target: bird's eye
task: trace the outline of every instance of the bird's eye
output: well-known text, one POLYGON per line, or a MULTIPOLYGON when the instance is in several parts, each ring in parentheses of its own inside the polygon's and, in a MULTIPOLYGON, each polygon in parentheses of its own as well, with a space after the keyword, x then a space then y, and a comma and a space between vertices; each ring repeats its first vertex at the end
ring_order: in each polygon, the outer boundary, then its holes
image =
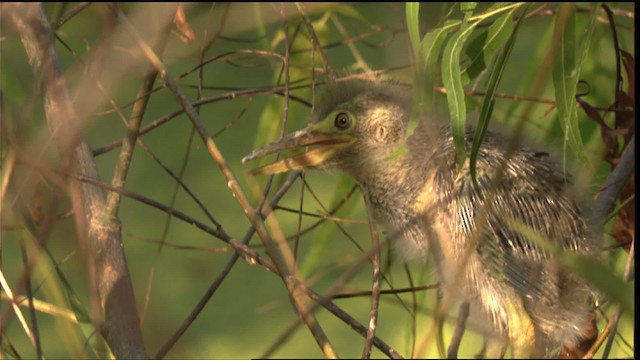
POLYGON ((334 126, 339 129, 342 130, 347 129, 351 124, 351 117, 346 113, 342 112, 337 114, 335 119, 334 122, 334 126))

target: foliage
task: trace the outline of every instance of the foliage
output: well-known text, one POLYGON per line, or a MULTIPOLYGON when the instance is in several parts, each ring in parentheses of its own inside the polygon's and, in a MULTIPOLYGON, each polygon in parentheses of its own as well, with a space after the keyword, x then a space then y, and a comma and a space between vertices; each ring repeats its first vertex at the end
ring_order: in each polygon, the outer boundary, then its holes
MULTIPOLYGON (((104 357, 125 352, 103 329, 114 324, 102 320, 119 314, 104 289, 115 254, 98 252, 92 240, 118 239, 98 230, 109 228, 121 235, 123 277, 132 284, 144 349, 149 356, 218 358, 277 357, 361 356, 371 308, 371 239, 362 195, 352 180, 320 173, 285 175, 273 178, 251 178, 239 160, 253 149, 304 125, 321 92, 333 82, 360 76, 385 76, 414 85, 414 126, 422 114, 452 120, 460 158, 466 156, 462 134, 469 118, 478 118, 479 125, 470 158, 473 163, 487 127, 509 133, 515 144, 537 141, 556 154, 567 170, 575 168, 576 195, 590 205, 617 163, 634 132, 634 6, 629 4, 479 3, 338 4, 250 3, 168 5, 160 4, 44 3, 43 14, 55 35, 50 38, 63 73, 70 108, 60 108, 64 122, 50 123, 52 101, 46 90, 53 77, 29 59, 29 46, 16 20, 27 5, 0 4, 0 160, 2 164, 0 258, 0 358, 104 357), (77 145, 86 142, 98 169, 96 177, 86 175, 77 159, 77 145), (84 188, 100 189, 105 198, 95 217, 85 216, 95 202, 82 203, 84 188)), ((437 357, 434 314, 437 297, 433 269, 424 264, 403 265, 382 236, 382 294, 372 356, 437 357)), ((605 227, 606 265, 571 258, 565 260, 616 300, 600 302, 596 320, 604 342, 594 356, 630 357, 634 351, 633 299, 621 290, 632 278, 634 181, 628 183, 605 227)), ((477 324, 469 323, 458 355, 474 356, 482 346, 477 324)), ((457 331, 455 310, 444 317, 443 339, 449 345, 457 331)))

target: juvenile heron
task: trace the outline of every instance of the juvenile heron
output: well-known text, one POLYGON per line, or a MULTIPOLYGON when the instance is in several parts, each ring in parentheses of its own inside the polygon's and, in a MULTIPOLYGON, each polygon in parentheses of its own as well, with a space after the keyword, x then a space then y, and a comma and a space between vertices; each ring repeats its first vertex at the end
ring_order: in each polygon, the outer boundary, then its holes
MULTIPOLYGON (((253 174, 269 174, 313 168, 340 171, 353 177, 368 198, 377 221, 381 222, 405 259, 426 259, 432 255, 443 293, 458 300, 470 302, 472 310, 488 318, 490 327, 484 356, 503 356, 507 345, 511 346, 513 357, 555 356, 562 346, 577 345, 592 310, 591 289, 586 281, 561 266, 542 245, 525 234, 521 227, 529 228, 561 249, 592 257, 596 252, 579 206, 566 192, 570 181, 555 168, 547 153, 520 148, 507 157, 506 140, 497 134, 486 133, 477 161, 476 185, 472 181, 467 161, 460 169, 449 127, 424 118, 407 141, 404 152, 395 152, 405 141, 412 105, 411 90, 395 82, 378 80, 355 80, 338 84, 317 106, 308 126, 254 151, 244 158, 243 162, 279 151, 311 146, 311 149, 253 170, 253 174), (501 176, 494 184, 498 171, 501 176)), ((470 149, 474 129, 467 129, 467 145, 470 149)))

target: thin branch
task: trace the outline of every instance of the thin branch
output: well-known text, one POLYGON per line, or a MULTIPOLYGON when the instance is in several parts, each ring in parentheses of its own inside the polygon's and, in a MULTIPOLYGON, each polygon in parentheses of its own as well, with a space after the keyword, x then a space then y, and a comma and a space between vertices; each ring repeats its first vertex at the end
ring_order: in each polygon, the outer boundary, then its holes
MULTIPOLYGON (((141 202, 165 212, 225 242, 243 257, 249 264, 257 264, 263 267, 268 271, 276 275, 281 276, 278 271, 277 267, 270 261, 248 246, 232 238, 221 229, 214 229, 190 217, 184 213, 155 201, 125 190, 114 188, 107 184, 101 183, 93 179, 87 178, 78 178, 79 181, 86 182, 99 186, 109 191, 118 191, 128 198, 141 202)), ((346 273, 337 281, 338 285, 327 290, 324 296, 319 294, 300 282, 298 284, 303 292, 319 304, 332 313, 362 336, 366 335, 367 329, 356 320, 329 300, 337 290, 343 286, 347 280, 359 273, 361 266, 370 260, 370 254, 366 253, 361 258, 359 262, 350 271, 346 273)), ((373 344, 389 357, 397 359, 402 358, 393 348, 377 337, 374 337, 373 344)), ((267 208, 261 213, 268 214, 267 208)), ((424 287, 432 290, 435 286, 424 287)), ((292 177, 297 176, 297 173, 292 173, 292 177)), ((277 193, 275 197, 280 198, 277 193)))
POLYGON ((373 217, 372 206, 369 202, 367 197, 364 196, 366 205, 372 247, 372 257, 373 273, 372 286, 371 307, 368 325, 363 351, 361 357, 364 359, 370 358, 373 340, 377 326, 379 304, 380 298, 380 245, 375 222, 373 217))
POLYGON ((60 307, 50 303, 40 300, 33 298, 33 305, 29 305, 29 300, 24 296, 18 296, 11 299, 8 294, 3 293, 0 298, 0 300, 7 301, 11 302, 14 301, 20 306, 32 306, 36 311, 56 317, 59 317, 71 323, 79 323, 74 312, 66 308, 60 307))
POLYGON ((626 147, 617 166, 608 176, 597 199, 594 204, 593 208, 592 219, 599 234, 602 230, 603 222, 614 207, 617 198, 622 189, 628 181, 635 168, 635 136, 634 134, 626 147))
MULTIPOLYGON (((283 95, 279 89, 263 88, 257 88, 251 89, 233 91, 225 94, 207 97, 201 99, 193 102, 193 107, 198 107, 205 104, 234 99, 243 96, 252 96, 268 94, 274 94, 283 95)), ((138 136, 143 135, 166 123, 180 115, 185 114, 185 109, 182 107, 155 120, 140 129, 138 136)), ((112 150, 117 147, 121 146, 124 140, 117 140, 113 142, 96 149, 93 152, 94 156, 100 155, 112 150)), ((305 101, 296 97, 290 96, 291 99, 295 99, 304 103, 305 101)))
POLYGON ((337 77, 336 71, 330 66, 329 61, 321 45, 312 23, 310 19, 305 12, 301 4, 297 2, 295 4, 302 18, 311 38, 312 42, 313 48, 317 50, 321 57, 323 62, 323 67, 325 72, 328 76, 328 81, 331 87, 334 88, 337 77))
POLYGON ((63 15, 56 21, 55 26, 56 29, 60 28, 63 25, 69 20, 73 17, 75 16, 86 8, 90 5, 91 5, 91 2, 81 2, 76 6, 72 9, 63 15))
MULTIPOLYGON (((33 294, 33 289, 30 276, 26 276, 25 281, 25 286, 27 298, 28 308, 29 308, 32 326, 32 336, 34 341, 34 345, 36 349, 36 354, 38 359, 44 359, 44 357, 40 340, 40 337, 38 329, 37 318, 35 310, 33 294)), ((29 255, 24 242, 21 242, 20 245, 22 256, 23 263, 26 269, 29 265, 29 255)))
MULTIPOLYGON (((380 295, 395 295, 403 293, 411 293, 415 294, 416 292, 430 290, 435 290, 438 288, 438 284, 434 284, 430 285, 414 286, 410 285, 409 287, 401 288, 397 288, 386 290, 380 290, 380 295)), ((372 291, 358 291, 346 293, 342 293, 331 296, 331 300, 338 299, 345 299, 359 297, 368 297, 372 296, 372 291)))
POLYGON ((465 302, 460 305, 458 317, 455 330, 452 336, 450 344, 447 351, 447 357, 450 359, 456 359, 458 355, 458 352, 462 338, 466 328, 466 322, 469 315, 469 310, 470 306, 468 302, 465 302))
MULTIPOLYGON (((367 332, 367 328, 358 323, 355 319, 334 304, 329 300, 312 290, 302 284, 303 291, 322 306, 351 327, 355 331, 362 336, 366 336, 367 332)), ((402 359, 402 356, 394 349, 385 343, 377 337, 373 337, 373 344, 384 353, 391 358, 396 359, 402 359)))
MULTIPOLYGON (((127 135, 123 141, 118 160, 112 180, 113 185, 120 188, 124 186, 135 147, 143 117, 149 101, 151 92, 157 76, 157 72, 155 68, 150 66, 145 75, 135 101, 130 118, 127 125, 128 129, 127 135)), ((116 192, 110 192, 107 197, 106 208, 106 214, 111 217, 116 217, 118 212, 120 201, 120 195, 116 192)), ((156 52, 160 53, 164 51, 166 43, 171 27, 171 23, 165 25, 160 33, 156 44, 154 48, 156 52)), ((173 12, 175 12, 175 5, 173 5, 173 12)))
MULTIPOLYGON (((321 327, 310 310, 310 305, 301 291, 300 283, 291 272, 292 262, 291 254, 286 252, 283 254, 285 259, 281 258, 278 249, 291 251, 288 247, 279 246, 273 241, 257 211, 252 208, 245 194, 226 162, 216 144, 207 131, 194 108, 170 73, 148 44, 144 41, 124 14, 118 9, 114 9, 125 29, 132 37, 150 62, 154 66, 187 114, 210 154, 227 180, 228 186, 252 225, 265 245, 268 254, 274 262, 286 286, 295 309, 304 320, 325 355, 330 358, 335 358, 337 355, 321 327)), ((276 225, 269 217, 267 221, 273 230, 276 225)))
MULTIPOLYGON (((169 351, 186 331, 204 308, 238 260, 242 253, 236 251, 227 262, 223 269, 210 286, 195 307, 181 325, 166 343, 162 347, 154 357, 156 359, 163 359, 169 351)), ((294 182, 298 174, 291 174, 279 192, 273 198, 269 207, 262 212, 262 217, 265 218, 270 214, 275 204, 277 204, 294 182)), ((246 245, 255 233, 255 229, 251 226, 243 238, 242 243, 246 245)))
MULTIPOLYGON (((127 136, 124 138, 117 163, 114 171, 111 183, 115 187, 120 188, 124 187, 136 144, 137 143, 158 163, 167 171, 168 170, 151 152, 138 137, 141 124, 150 99, 155 81, 157 77, 157 72, 155 68, 149 65, 143 78, 135 100, 129 120, 123 119, 127 127, 127 136)), ((149 302, 149 295, 152 287, 155 267, 157 263, 162 245, 160 245, 152 262, 147 291, 145 293, 145 300, 140 315, 140 323, 143 325, 149 302)), ((116 217, 120 208, 120 203, 121 197, 119 192, 109 192, 107 196, 106 212, 109 216, 116 217)), ((154 48, 156 52, 163 53, 169 35, 173 25, 168 21, 158 32, 158 37, 154 48)), ((169 4, 166 12, 175 13, 177 8, 177 4, 169 4)), ((170 217, 166 223, 170 223, 170 217)), ((165 235, 167 228, 165 228, 165 235)))
POLYGON ((5 293, 12 305, 14 312, 26 334, 32 344, 36 347, 36 342, 33 333, 28 324, 18 305, 18 301, 13 295, 13 293, 1 269, 0 270, 0 289, 5 293))

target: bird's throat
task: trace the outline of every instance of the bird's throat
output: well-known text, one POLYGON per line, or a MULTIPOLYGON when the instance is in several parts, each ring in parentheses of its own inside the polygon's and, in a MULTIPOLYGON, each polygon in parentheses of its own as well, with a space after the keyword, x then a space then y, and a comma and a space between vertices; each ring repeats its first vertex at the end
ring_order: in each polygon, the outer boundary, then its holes
POLYGON ((370 166, 374 167, 366 177, 357 180, 365 191, 374 206, 386 208, 385 212, 392 217, 393 209, 406 209, 409 204, 412 208, 415 202, 424 201, 425 180, 433 178, 426 166, 411 161, 410 154, 406 154, 394 159, 388 159, 370 166))

